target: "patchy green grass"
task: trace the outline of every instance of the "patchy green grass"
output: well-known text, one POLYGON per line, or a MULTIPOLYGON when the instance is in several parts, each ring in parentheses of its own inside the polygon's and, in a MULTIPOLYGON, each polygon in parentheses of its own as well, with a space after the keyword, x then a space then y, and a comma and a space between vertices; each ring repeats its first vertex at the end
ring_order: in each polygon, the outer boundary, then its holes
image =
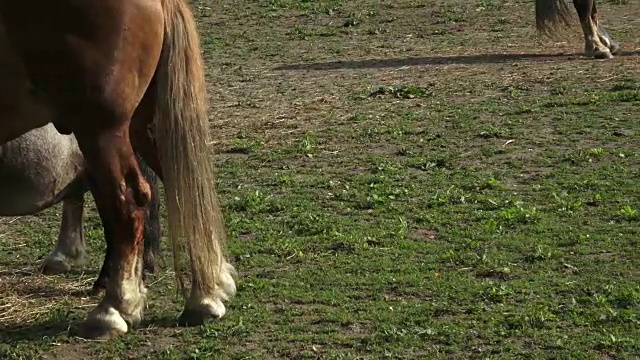
MULTIPOLYGON (((182 305, 175 294, 166 246, 162 272, 150 280, 150 304, 144 325, 124 337, 107 342, 87 342, 67 335, 99 299, 84 294, 100 268, 103 250, 101 226, 93 208, 88 209, 86 231, 91 253, 88 265, 63 276, 44 277, 33 274, 34 264, 48 252, 56 235, 60 208, 2 223, 0 286, 7 295, 0 304, 0 359, 124 359, 383 359, 631 359, 640 357, 640 122, 638 118, 640 79, 637 53, 597 62, 577 54, 583 47, 578 25, 558 42, 534 36, 533 1, 446 0, 427 5, 419 1, 328 0, 324 1, 264 0, 195 3, 208 65, 219 192, 225 208, 232 260, 240 272, 239 289, 222 321, 199 328, 180 328, 173 325, 182 305), (12 304, 31 313, 11 312, 12 304)), ((625 1, 607 1, 601 5, 605 24, 627 52, 640 47, 632 18, 640 12, 625 1)))

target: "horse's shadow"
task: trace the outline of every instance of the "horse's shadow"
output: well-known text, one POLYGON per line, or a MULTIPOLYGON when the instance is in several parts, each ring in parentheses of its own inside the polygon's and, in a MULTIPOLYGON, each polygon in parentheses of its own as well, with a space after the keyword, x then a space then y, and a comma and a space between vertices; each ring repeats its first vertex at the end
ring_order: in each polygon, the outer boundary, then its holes
POLYGON ((4 327, 0 333, 0 342, 9 344, 12 343, 26 342, 40 340, 47 338, 54 338, 69 333, 74 324, 67 320, 67 321, 61 319, 59 320, 48 320, 32 324, 21 324, 4 327))
MULTIPOLYGON (((82 338, 82 327, 86 316, 90 309, 85 309, 85 311, 76 311, 70 312, 69 317, 64 317, 25 324, 16 324, 2 328, 0 332, 0 343, 11 344, 40 340, 48 338, 52 339, 67 340, 82 338)), ((135 327, 130 329, 131 332, 144 332, 149 329, 179 328, 178 321, 178 314, 172 314, 160 315, 156 314, 146 317, 140 324, 135 327)))
MULTIPOLYGON (((593 58, 586 56, 582 53, 562 53, 552 54, 522 53, 515 53, 511 54, 482 54, 466 55, 444 56, 435 56, 404 58, 378 59, 334 61, 326 62, 291 64, 278 66, 274 70, 285 70, 292 71, 311 70, 320 71, 324 70, 357 69, 396 68, 408 66, 447 65, 459 64, 463 65, 482 64, 516 62, 538 62, 563 61, 568 59, 575 60, 593 61, 593 58)), ((640 55, 640 51, 625 51, 615 57, 621 57, 636 56, 640 55)))
POLYGON ((22 322, 11 320, 11 324, 2 324, 0 332, 0 343, 12 343, 56 337, 70 330, 70 324, 81 320, 80 315, 82 311, 70 306, 67 312, 62 314, 56 309, 54 314, 43 315, 43 311, 35 311, 31 306, 45 308, 48 303, 57 302, 63 299, 76 299, 92 297, 91 292, 91 287, 97 275, 92 271, 73 269, 64 274, 54 276, 64 281, 75 279, 76 283, 71 286, 62 287, 57 282, 49 280, 47 276, 42 275, 36 268, 29 267, 21 269, 0 269, 0 277, 6 280, 5 288, 17 302, 13 303, 5 297, 4 310, 13 308, 11 318, 16 314, 26 319, 30 317, 29 312, 33 312, 35 316, 43 317, 34 321, 22 322), (36 300, 37 305, 30 304, 26 305, 21 299, 27 299, 36 300), (81 281, 76 280, 85 278, 81 281))
MULTIPOLYGON (((82 329, 83 323, 88 313, 100 300, 104 295, 103 291, 98 294, 92 293, 92 284, 98 274, 91 271, 73 269, 64 274, 58 276, 69 279, 86 278, 78 286, 63 288, 47 281, 38 281, 38 277, 43 277, 34 269, 12 269, 10 270, 0 270, 0 276, 11 277, 13 281, 22 284, 11 289, 12 295, 22 298, 29 298, 55 302, 65 298, 70 299, 91 298, 89 302, 84 302, 82 306, 69 305, 62 313, 57 313, 53 316, 44 316, 34 321, 19 323, 15 322, 9 325, 0 325, 0 343, 15 344, 46 339, 57 339, 54 341, 64 341, 82 337, 82 329)), ((177 314, 156 314, 148 315, 133 331, 144 331, 151 328, 172 328, 177 327, 177 314)), ((60 311, 59 307, 56 312, 60 311)))
MULTIPOLYGON (((65 319, 48 320, 36 323, 21 325, 15 325, 3 328, 0 332, 0 343, 6 344, 36 341, 48 338, 58 338, 65 339, 82 338, 82 328, 85 314, 77 314, 73 318, 65 319)), ((145 332, 145 329, 161 329, 180 328, 177 319, 177 314, 172 314, 158 317, 154 317, 145 318, 142 323, 129 330, 133 332, 145 332)))
POLYGON ((90 296, 93 283, 97 278, 99 272, 92 270, 72 269, 62 274, 54 276, 67 280, 72 280, 83 279, 80 285, 70 289, 59 288, 53 285, 43 281, 30 281, 38 278, 42 279, 48 277, 42 274, 36 269, 26 268, 24 269, 6 269, 0 270, 0 278, 7 277, 12 277, 14 282, 17 280, 22 280, 22 285, 12 288, 11 292, 17 295, 40 298, 81 297, 85 297, 90 296))

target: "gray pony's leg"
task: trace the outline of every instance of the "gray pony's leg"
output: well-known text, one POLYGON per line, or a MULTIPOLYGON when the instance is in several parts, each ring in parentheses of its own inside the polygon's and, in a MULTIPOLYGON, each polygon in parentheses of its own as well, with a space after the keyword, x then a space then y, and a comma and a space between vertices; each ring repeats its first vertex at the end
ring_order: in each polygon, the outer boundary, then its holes
POLYGON ((56 246, 53 250, 43 261, 41 268, 42 273, 49 275, 62 273, 71 269, 72 265, 80 265, 84 263, 86 253, 83 226, 84 197, 85 189, 78 183, 63 200, 62 219, 56 246))

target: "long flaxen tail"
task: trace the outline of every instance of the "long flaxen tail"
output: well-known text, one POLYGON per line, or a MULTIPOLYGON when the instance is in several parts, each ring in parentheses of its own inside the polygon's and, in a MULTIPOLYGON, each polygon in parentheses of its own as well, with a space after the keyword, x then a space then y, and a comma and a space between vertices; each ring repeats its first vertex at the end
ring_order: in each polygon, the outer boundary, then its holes
POLYGON ((195 20, 185 0, 162 0, 165 20, 165 32, 163 50, 156 74, 158 93, 156 116, 154 120, 156 142, 164 178, 169 233, 174 257, 174 265, 178 282, 184 291, 180 258, 186 248, 191 262, 192 296, 214 296, 222 301, 235 294, 235 284, 230 274, 233 269, 224 259, 225 233, 223 217, 215 190, 212 161, 207 149, 208 135, 208 124, 204 67, 195 20))
POLYGON ((567 0, 535 0, 536 27, 539 32, 550 36, 554 35, 560 28, 568 26, 571 24, 571 18, 572 14, 566 1, 567 0))

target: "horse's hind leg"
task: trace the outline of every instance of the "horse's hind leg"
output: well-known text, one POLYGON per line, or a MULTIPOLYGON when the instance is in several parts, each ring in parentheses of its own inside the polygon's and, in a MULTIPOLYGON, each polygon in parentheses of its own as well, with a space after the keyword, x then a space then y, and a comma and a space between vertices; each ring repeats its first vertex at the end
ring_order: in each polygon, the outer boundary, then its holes
POLYGON ((595 17, 592 13, 595 5, 594 0, 573 0, 574 6, 578 14, 581 24, 585 41, 585 50, 586 54, 594 56, 595 58, 604 59, 609 59, 613 57, 609 49, 601 40, 600 34, 599 34, 597 21, 593 21, 595 17))
POLYGON ((602 24, 598 19, 597 14, 597 9, 595 0, 594 0, 591 13, 592 22, 596 24, 599 39, 603 44, 609 48, 611 54, 616 55, 620 54, 621 50, 619 43, 613 41, 606 30, 602 24))
MULTIPOLYGON (((151 187, 151 198, 145 212, 145 219, 143 235, 144 240, 143 263, 143 269, 149 273, 155 273, 156 268, 155 263, 155 257, 159 254, 160 234, 159 195, 158 181, 157 177, 141 158, 137 156, 138 162, 144 177, 151 187)), ((106 289, 111 270, 111 266, 113 259, 113 249, 115 245, 115 241, 111 224, 106 219, 106 210, 101 197, 100 198, 94 178, 88 177, 89 186, 93 194, 98 212, 102 220, 106 245, 106 250, 104 260, 98 277, 93 285, 91 293, 95 296, 106 289)), ((143 281, 146 281, 146 273, 143 273, 143 281)))
POLYGON ((62 219, 57 243, 54 249, 43 261, 41 268, 42 273, 49 275, 61 273, 70 270, 72 265, 81 265, 84 261, 86 253, 83 226, 84 198, 84 194, 87 190, 78 182, 63 201, 62 214, 62 219))
POLYGON ((100 337, 127 332, 129 325, 137 325, 141 319, 146 296, 146 290, 142 281, 142 230, 144 219, 144 207, 150 196, 148 185, 142 177, 128 140, 127 128, 126 124, 116 131, 87 134, 76 132, 76 136, 92 173, 95 177, 97 187, 95 196, 100 198, 104 207, 102 212, 105 227, 113 230, 114 242, 111 251, 110 272, 103 301, 89 314, 85 324, 85 337, 100 337))

